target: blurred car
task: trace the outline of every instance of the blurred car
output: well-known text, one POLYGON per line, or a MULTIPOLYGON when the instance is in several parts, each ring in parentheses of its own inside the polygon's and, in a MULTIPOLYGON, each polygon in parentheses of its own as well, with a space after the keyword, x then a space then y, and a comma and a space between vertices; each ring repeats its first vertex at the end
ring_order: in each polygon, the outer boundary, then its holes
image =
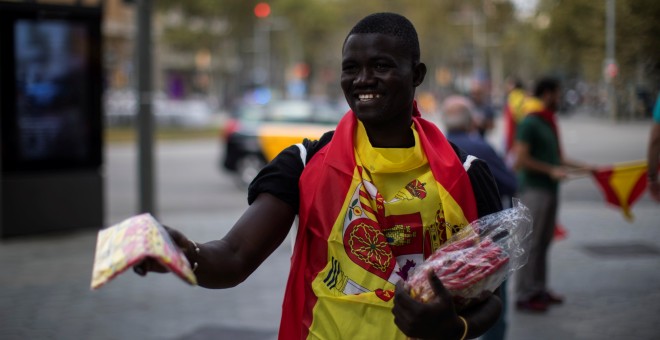
MULTIPOLYGON (((152 107, 155 123, 160 127, 171 127, 202 128, 208 126, 212 123, 213 114, 213 110, 210 104, 205 100, 196 98, 180 99, 169 99, 163 92, 159 92, 154 95, 152 103, 152 107)), ((136 103, 135 92, 130 90, 111 90, 104 93, 104 105, 106 122, 108 126, 130 126, 136 123, 137 106, 136 103)))
POLYGON ((241 106, 227 123, 222 134, 226 148, 221 166, 237 175, 238 185, 247 186, 263 167, 285 148, 301 142, 306 138, 315 140, 320 138, 324 133, 334 129, 346 110, 344 107, 332 105, 326 102, 322 102, 299 100, 281 100, 265 105, 248 104, 241 106))

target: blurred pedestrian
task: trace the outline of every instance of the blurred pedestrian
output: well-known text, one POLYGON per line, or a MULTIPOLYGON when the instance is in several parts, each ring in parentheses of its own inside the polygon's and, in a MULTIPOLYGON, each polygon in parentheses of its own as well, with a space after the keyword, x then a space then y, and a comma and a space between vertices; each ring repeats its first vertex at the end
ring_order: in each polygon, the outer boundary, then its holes
MULTIPOLYGON (((468 98, 461 96, 450 96, 443 101, 441 109, 441 118, 446 130, 447 139, 467 153, 473 155, 486 162, 497 184, 500 197, 504 207, 510 207, 512 198, 516 191, 516 177, 513 171, 507 167, 502 159, 496 152, 476 130, 474 119, 474 106, 468 98)), ((505 339, 507 325, 506 321, 507 291, 507 280, 499 288, 500 297, 503 305, 503 312, 495 325, 480 338, 483 340, 500 340, 505 339)))
POLYGON ((474 104, 474 119, 478 133, 483 137, 494 128, 495 112, 490 101, 489 94, 485 85, 481 82, 475 81, 470 88, 470 98, 474 104))
POLYGON ((525 116, 524 107, 525 98, 527 97, 522 81, 514 77, 508 77, 505 83, 506 94, 505 104, 503 112, 504 128, 504 134, 505 138, 504 143, 505 159, 508 165, 513 165, 514 156, 513 147, 515 140, 517 126, 524 117, 525 116))
POLYGON ((556 121, 556 113, 560 99, 560 86, 557 80, 550 78, 543 78, 536 84, 533 95, 544 105, 542 109, 528 114, 518 126, 515 145, 516 153, 515 167, 519 172, 519 187, 521 200, 531 211, 533 218, 533 228, 531 245, 527 264, 518 271, 516 285, 516 305, 519 310, 545 312, 551 304, 561 304, 564 298, 550 291, 547 285, 547 257, 550 244, 553 237, 557 215, 559 182, 567 177, 570 172, 589 172, 593 167, 566 158, 560 146, 559 126, 556 121))
MULTIPOLYGON (((465 339, 480 336, 495 323, 501 312, 501 302, 496 295, 487 295, 483 303, 471 306, 468 310, 457 310, 447 290, 435 275, 428 276, 437 297, 426 303, 414 300, 402 283, 409 273, 454 233, 476 218, 501 210, 496 186, 486 164, 454 149, 435 125, 421 118, 414 101, 415 90, 424 80, 427 68, 420 60, 420 51, 416 30, 406 18, 393 13, 378 13, 366 17, 356 24, 347 36, 342 49, 341 86, 350 108, 333 132, 326 133, 317 141, 307 141, 287 148, 259 173, 249 187, 248 200, 250 206, 223 240, 197 244, 171 228, 170 233, 193 265, 199 284, 211 288, 229 288, 245 280, 285 239, 296 216, 300 220, 284 299, 279 339, 381 339, 430 338, 465 339)), ((162 271, 162 267, 151 260, 136 266, 136 272, 162 271)))
POLYGON ((648 165, 648 186, 650 195, 655 201, 660 202, 660 182, 658 179, 658 164, 660 161, 660 91, 658 94, 653 112, 653 124, 650 133, 647 155, 648 165))
POLYGON ((507 167, 502 159, 488 142, 478 133, 474 119, 475 112, 475 108, 472 102, 466 97, 454 95, 446 98, 442 104, 441 112, 442 114, 441 119, 446 129, 446 138, 468 154, 473 155, 486 162, 497 184, 500 196, 502 198, 504 205, 511 199, 516 191, 517 186, 515 173, 508 167, 507 167))

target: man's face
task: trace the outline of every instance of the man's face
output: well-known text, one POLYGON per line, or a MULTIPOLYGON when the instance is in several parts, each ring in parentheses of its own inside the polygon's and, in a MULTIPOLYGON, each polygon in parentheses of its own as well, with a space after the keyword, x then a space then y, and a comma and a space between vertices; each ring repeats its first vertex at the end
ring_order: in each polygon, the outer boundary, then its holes
POLYGON ((381 34, 352 34, 346 41, 343 50, 341 85, 347 102, 358 118, 367 125, 375 126, 400 123, 404 120, 409 121, 411 113, 415 89, 423 80, 426 70, 424 64, 413 62, 411 52, 405 48, 397 37, 381 34))

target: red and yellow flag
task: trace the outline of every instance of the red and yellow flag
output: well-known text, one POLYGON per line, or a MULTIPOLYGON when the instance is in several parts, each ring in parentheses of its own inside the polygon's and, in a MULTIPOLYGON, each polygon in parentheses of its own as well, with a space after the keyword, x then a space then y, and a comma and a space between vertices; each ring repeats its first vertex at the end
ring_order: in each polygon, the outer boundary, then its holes
POLYGON ((593 172, 594 178, 599 187, 603 193, 607 202, 620 208, 625 218, 629 221, 633 221, 633 216, 631 212, 632 205, 639 199, 646 189, 647 181, 647 163, 644 161, 637 161, 628 163, 621 163, 608 167, 602 168, 593 172))

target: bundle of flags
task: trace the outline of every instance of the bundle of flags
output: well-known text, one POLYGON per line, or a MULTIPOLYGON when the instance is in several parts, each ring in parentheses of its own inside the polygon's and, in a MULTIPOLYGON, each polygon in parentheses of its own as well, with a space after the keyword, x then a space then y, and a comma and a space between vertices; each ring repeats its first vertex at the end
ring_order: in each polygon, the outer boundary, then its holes
POLYGON ((601 168, 593 172, 593 178, 602 192, 606 201, 611 204, 620 208, 625 218, 629 221, 633 220, 631 209, 633 205, 642 195, 646 189, 647 183, 647 163, 644 161, 635 161, 637 162, 621 163, 615 164, 611 166, 601 168))

